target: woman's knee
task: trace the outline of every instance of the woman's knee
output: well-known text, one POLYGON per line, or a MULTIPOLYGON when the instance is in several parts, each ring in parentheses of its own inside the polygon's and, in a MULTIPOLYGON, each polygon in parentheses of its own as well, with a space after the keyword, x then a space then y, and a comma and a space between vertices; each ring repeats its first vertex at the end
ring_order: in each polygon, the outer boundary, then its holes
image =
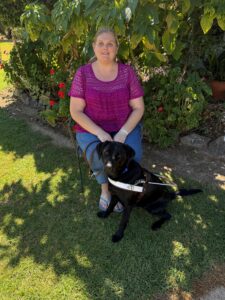
POLYGON ((139 164, 141 162, 142 156, 142 149, 135 149, 134 148, 135 152, 134 160, 138 162, 139 164))

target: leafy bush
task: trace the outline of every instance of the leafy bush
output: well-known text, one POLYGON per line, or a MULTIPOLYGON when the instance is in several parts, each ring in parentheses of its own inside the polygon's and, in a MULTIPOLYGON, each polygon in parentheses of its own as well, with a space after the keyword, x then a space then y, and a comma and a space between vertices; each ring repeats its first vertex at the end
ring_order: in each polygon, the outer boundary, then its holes
POLYGON ((189 131, 189 130, 197 127, 201 118, 201 114, 206 104, 206 96, 211 94, 211 90, 208 86, 199 76, 196 72, 185 74, 179 67, 171 68, 161 68, 153 68, 152 77, 145 85, 145 88, 147 97, 145 97, 146 108, 145 119, 145 133, 150 140, 150 141, 163 147, 169 146, 176 141, 180 133, 189 131))
POLYGON ((61 82, 65 83, 65 90, 69 87, 72 77, 78 66, 87 62, 93 54, 92 47, 92 38, 99 27, 106 24, 114 28, 120 40, 119 59, 125 62, 131 62, 143 79, 147 77, 152 67, 158 67, 168 65, 176 65, 185 66, 189 73, 181 75, 181 70, 176 68, 168 69, 165 76, 155 74, 146 86, 145 98, 146 102, 146 133, 153 142, 166 146, 172 143, 180 132, 186 131, 197 126, 205 101, 204 96, 209 93, 209 89, 191 69, 193 55, 187 55, 189 49, 195 51, 196 46, 201 40, 201 36, 196 36, 196 32, 207 33, 216 21, 221 30, 225 30, 225 14, 221 13, 225 10, 225 4, 217 0, 204 1, 200 0, 192 1, 188 0, 176 1, 157 0, 153 1, 109 1, 105 0, 93 1, 84 1, 54 0, 29 2, 20 18, 23 29, 21 44, 16 43, 15 51, 12 56, 12 62, 7 66, 9 75, 13 82, 32 93, 36 93, 40 101, 44 103, 46 110, 42 113, 52 125, 69 113, 69 100, 67 96, 60 98, 58 94, 58 84, 61 82), (50 69, 55 69, 54 77, 49 76, 50 69))
POLYGON ((42 46, 40 41, 35 42, 23 40, 16 43, 13 48, 10 54, 10 58, 9 62, 5 64, 4 68, 7 76, 10 82, 12 83, 18 88, 26 90, 32 95, 38 98, 42 90, 47 90, 48 86, 46 82, 48 71, 50 68, 43 60, 41 56, 41 50, 40 50, 42 46))
POLYGON ((50 90, 49 97, 43 94, 40 98, 40 101, 45 105, 46 109, 40 113, 52 126, 55 126, 57 122, 63 122, 67 121, 69 114, 69 106, 70 100, 68 94, 69 89, 71 84, 72 78, 70 78, 68 72, 63 72, 59 70, 50 69, 49 74, 48 80, 49 84, 49 92, 50 90))

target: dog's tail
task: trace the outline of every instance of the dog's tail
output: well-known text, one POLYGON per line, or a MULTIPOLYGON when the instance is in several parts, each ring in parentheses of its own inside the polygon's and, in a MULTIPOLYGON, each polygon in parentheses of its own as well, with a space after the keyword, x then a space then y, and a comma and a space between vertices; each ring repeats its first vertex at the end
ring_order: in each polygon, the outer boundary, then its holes
POLYGON ((176 192, 177 197, 178 195, 181 196, 187 196, 195 194, 202 192, 204 192, 200 189, 180 189, 180 190, 176 192))
POLYGON ((187 196, 203 192, 201 189, 180 189, 176 192, 172 192, 170 193, 171 197, 171 199, 173 199, 177 196, 187 196))

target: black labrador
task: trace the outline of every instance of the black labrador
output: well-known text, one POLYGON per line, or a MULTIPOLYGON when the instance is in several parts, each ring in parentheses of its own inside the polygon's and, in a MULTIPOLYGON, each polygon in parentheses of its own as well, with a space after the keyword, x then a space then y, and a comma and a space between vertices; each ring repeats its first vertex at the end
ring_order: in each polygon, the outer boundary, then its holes
POLYGON ((97 215, 101 218, 107 218, 118 201, 122 203, 124 207, 121 220, 118 229, 112 237, 112 242, 118 242, 123 238, 124 232, 129 220, 132 209, 136 206, 144 208, 150 213, 159 217, 159 219, 151 225, 152 230, 156 230, 160 228, 164 222, 168 221, 171 217, 171 216, 166 209, 168 203, 178 195, 185 196, 201 192, 201 189, 181 189, 177 192, 169 191, 168 187, 163 183, 159 176, 152 173, 145 169, 133 159, 135 152, 130 146, 117 142, 111 142, 107 141, 97 145, 96 149, 99 156, 102 160, 104 165, 104 170, 109 180, 109 189, 112 196, 110 204, 106 211, 99 211, 97 215))

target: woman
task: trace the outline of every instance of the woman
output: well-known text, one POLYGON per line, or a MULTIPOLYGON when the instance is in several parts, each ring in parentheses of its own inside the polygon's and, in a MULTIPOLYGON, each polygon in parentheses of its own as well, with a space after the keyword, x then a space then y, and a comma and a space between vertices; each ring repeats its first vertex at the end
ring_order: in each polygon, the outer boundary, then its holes
MULTIPOLYGON (((100 210, 106 210, 110 202, 110 195, 107 178, 104 173, 103 166, 96 153, 95 149, 98 142, 111 141, 116 141, 130 145, 135 151, 136 154, 135 159, 140 162, 142 153, 141 140, 141 128, 140 121, 144 112, 143 91, 134 71, 129 65, 121 64, 116 61, 116 57, 118 50, 118 43, 117 38, 113 30, 106 28, 101 28, 96 34, 93 44, 93 48, 96 59, 93 63, 90 63, 80 67, 75 74, 69 94, 70 98, 70 112, 72 117, 76 123, 76 138, 79 145, 85 153, 97 180, 101 187, 101 192, 99 206, 100 210)), ((119 202, 114 209, 116 211, 122 211, 122 206, 119 202)))

